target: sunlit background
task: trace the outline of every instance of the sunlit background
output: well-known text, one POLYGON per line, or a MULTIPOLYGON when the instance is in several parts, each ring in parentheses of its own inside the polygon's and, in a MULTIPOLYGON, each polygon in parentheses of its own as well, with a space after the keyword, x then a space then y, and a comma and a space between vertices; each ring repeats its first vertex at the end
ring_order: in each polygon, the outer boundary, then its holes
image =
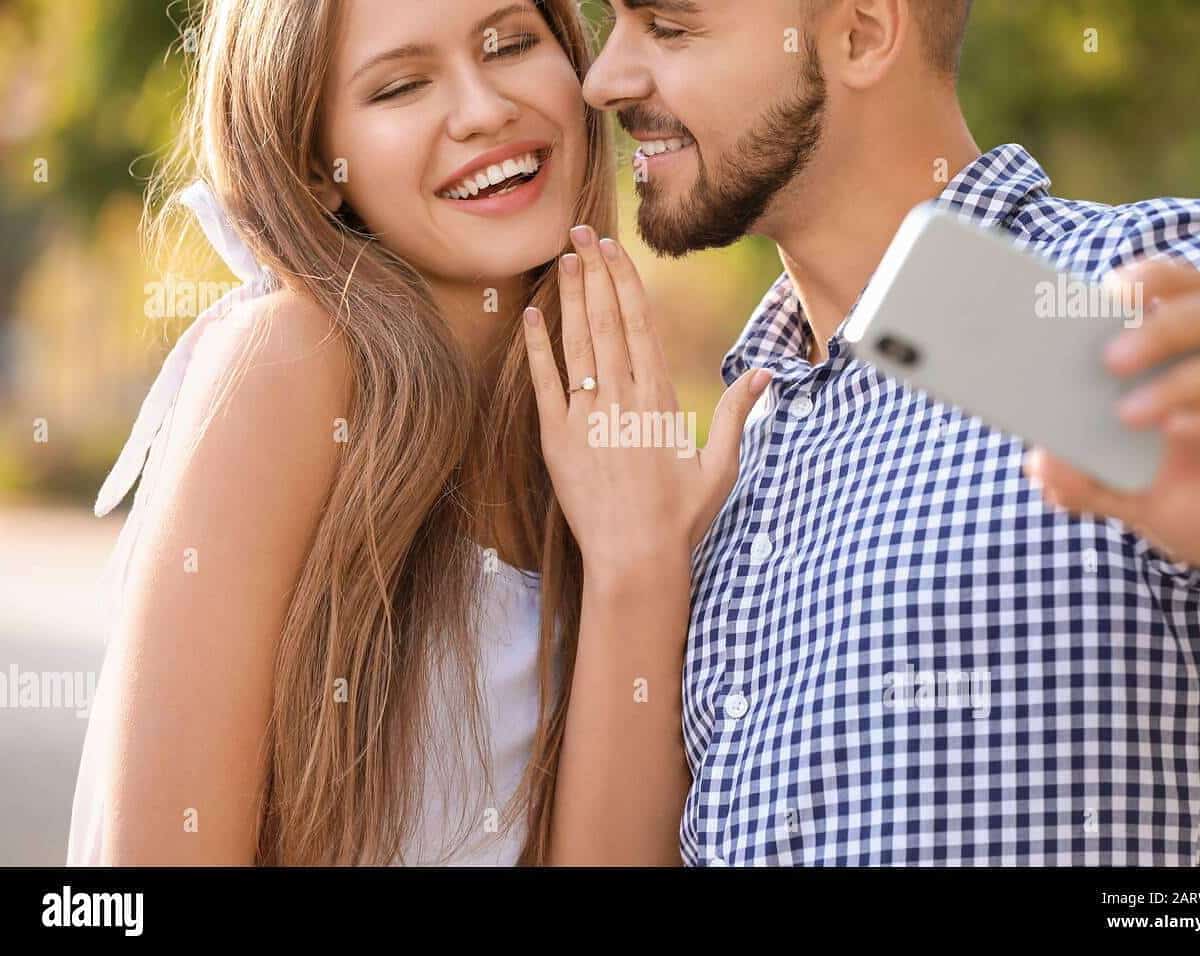
MULTIPOLYGON (((188 320, 148 320, 146 283, 156 280, 139 247, 137 229, 145 180, 169 138, 182 87, 181 5, 157 0, 0 0, 0 684, 14 671, 98 671, 103 637, 96 625, 96 578, 124 514, 93 518, 90 507, 169 344, 188 320)), ((1200 130, 1195 103, 1200 89, 1200 5, 1194 0, 977 0, 963 60, 962 92, 966 113, 981 148, 1020 141, 1043 163, 1060 195, 1117 203, 1155 195, 1200 194, 1200 130), (1095 53, 1084 48, 1087 36, 1096 37, 1095 53)), ((631 170, 622 171, 623 237, 634 250, 654 298, 681 399, 704 423, 721 392, 718 363, 780 265, 773 245, 757 239, 681 261, 658 262, 635 241, 631 170)), ((70 710, 13 707, 11 697, 0 699, 0 841, 0 865, 59 864, 64 858, 71 795, 85 721, 70 710)), ((232 276, 215 271, 189 278, 233 283, 232 276)))

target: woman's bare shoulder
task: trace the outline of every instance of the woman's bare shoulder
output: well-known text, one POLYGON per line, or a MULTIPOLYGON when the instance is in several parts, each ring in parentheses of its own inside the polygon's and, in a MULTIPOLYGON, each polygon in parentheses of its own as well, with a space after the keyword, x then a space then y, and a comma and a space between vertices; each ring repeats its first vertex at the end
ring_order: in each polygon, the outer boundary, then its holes
POLYGON ((179 397, 175 425, 183 423, 185 431, 206 436, 219 420, 224 435, 236 441, 223 450, 237 457, 268 454, 287 457, 307 446, 326 451, 331 460, 336 449, 332 446, 337 421, 349 415, 352 375, 344 337, 325 311, 305 297, 290 291, 281 291, 240 304, 226 316, 211 324, 198 339, 179 397))
POLYGON ((239 304, 226 316, 210 324, 199 339, 190 365, 202 387, 228 382, 231 373, 245 364, 244 371, 259 385, 275 384, 282 388, 304 384, 335 393, 347 391, 350 380, 350 366, 344 338, 327 312, 309 299, 293 291, 283 290, 239 304))
POLYGON ((154 496, 164 509, 159 520, 203 525, 205 532, 236 543, 252 529, 294 556, 299 542, 308 540, 331 486, 346 434, 352 396, 350 363, 342 336, 324 310, 293 292, 280 292, 243 303, 209 326, 198 339, 168 423, 161 476, 168 493, 154 496))
POLYGON ((165 447, 127 578, 127 596, 114 644, 113 699, 121 701, 121 720, 114 725, 112 804, 137 810, 107 819, 105 840, 114 863, 252 862, 258 798, 263 779, 262 749, 271 710, 275 660, 292 593, 312 549, 315 532, 327 507, 341 447, 336 421, 349 415, 350 367, 340 334, 321 310, 292 294, 280 293, 243 304, 208 327, 198 340, 168 424, 165 447), (204 822, 197 833, 184 834, 178 808, 198 808, 204 822))

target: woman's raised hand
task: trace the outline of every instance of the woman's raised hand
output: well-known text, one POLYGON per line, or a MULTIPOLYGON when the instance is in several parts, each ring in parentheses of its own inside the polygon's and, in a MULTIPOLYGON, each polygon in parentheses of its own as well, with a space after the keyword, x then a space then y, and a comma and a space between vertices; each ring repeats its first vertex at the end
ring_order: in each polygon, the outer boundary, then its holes
POLYGON ((525 311, 526 342, 539 411, 543 453, 562 508, 584 556, 585 568, 634 563, 667 552, 695 548, 725 501, 737 477, 741 434, 749 412, 771 378, 768 370, 750 370, 727 390, 714 414, 707 447, 697 450, 692 416, 681 413, 638 271, 624 249, 612 239, 599 240, 591 226, 578 226, 570 232, 577 254, 564 255, 559 262, 563 346, 569 389, 565 394, 543 316, 534 308, 525 311))

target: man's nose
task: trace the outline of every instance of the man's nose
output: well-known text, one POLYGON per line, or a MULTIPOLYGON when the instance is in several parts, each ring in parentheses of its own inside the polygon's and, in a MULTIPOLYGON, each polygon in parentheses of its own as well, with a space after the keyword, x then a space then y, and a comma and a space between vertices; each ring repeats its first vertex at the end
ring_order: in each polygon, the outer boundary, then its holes
POLYGON ((583 88, 584 98, 594 108, 601 110, 617 110, 648 99, 654 87, 652 74, 646 65, 638 60, 636 53, 622 38, 622 32, 618 26, 611 35, 586 76, 583 88))

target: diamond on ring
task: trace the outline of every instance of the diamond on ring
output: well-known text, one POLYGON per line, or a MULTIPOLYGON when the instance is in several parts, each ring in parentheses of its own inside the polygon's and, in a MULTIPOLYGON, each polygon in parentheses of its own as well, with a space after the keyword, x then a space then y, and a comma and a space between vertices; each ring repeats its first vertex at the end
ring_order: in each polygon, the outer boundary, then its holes
POLYGON ((589 376, 584 378, 579 386, 571 391, 593 391, 597 388, 597 383, 594 377, 589 376))

